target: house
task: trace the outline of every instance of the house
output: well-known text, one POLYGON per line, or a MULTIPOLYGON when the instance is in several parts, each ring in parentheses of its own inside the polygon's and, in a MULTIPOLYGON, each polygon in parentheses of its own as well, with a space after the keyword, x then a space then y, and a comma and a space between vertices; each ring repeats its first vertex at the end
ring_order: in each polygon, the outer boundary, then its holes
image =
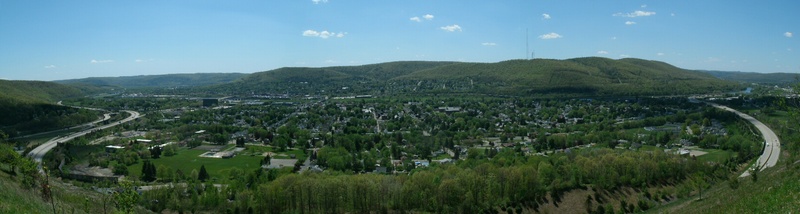
POLYGON ((124 149, 125 147, 113 145, 110 145, 105 147, 105 151, 109 153, 113 153, 117 151, 118 150, 124 149))

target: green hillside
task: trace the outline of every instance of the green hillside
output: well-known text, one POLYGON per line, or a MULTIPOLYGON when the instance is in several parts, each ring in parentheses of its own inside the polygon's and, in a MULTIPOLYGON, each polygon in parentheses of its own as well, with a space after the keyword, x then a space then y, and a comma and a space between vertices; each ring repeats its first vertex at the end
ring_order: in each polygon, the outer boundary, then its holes
POLYGON ((315 68, 284 68, 252 74, 232 84, 225 85, 220 88, 230 92, 241 92, 258 91, 278 93, 288 91, 306 93, 326 91, 358 94, 407 93, 478 93, 532 96, 547 95, 596 96, 635 95, 670 95, 702 93, 731 90, 738 86, 734 83, 722 80, 704 73, 682 69, 662 62, 637 59, 627 59, 615 60, 606 58, 590 57, 564 60, 541 59, 529 60, 513 60, 494 63, 430 62, 394 62, 368 65, 315 68))
POLYGON ((81 79, 61 80, 55 82, 66 84, 81 84, 97 86, 113 86, 131 88, 154 87, 162 88, 167 87, 181 87, 204 86, 231 82, 247 75, 248 74, 236 73, 196 73, 194 74, 177 74, 155 75, 147 75, 120 77, 94 77, 81 79))
POLYGON ((87 91, 96 90, 89 87, 74 87, 50 82, 36 81, 16 81, 0 80, 0 101, 32 103, 47 102, 54 102, 65 98, 78 97, 84 95, 87 91))
POLYGON ((779 85, 790 84, 797 84, 800 80, 800 74, 796 73, 764 73, 744 72, 722 71, 704 71, 700 71, 706 73, 707 73, 721 79, 738 82, 751 83, 777 84, 779 85))
POLYGON ((97 119, 98 113, 89 110, 72 108, 64 106, 54 105, 57 101, 68 98, 79 97, 102 90, 96 87, 86 86, 68 86, 50 82, 34 81, 12 81, 0 80, 0 131, 7 133, 12 137, 36 132, 51 130, 67 127, 91 121, 97 119))

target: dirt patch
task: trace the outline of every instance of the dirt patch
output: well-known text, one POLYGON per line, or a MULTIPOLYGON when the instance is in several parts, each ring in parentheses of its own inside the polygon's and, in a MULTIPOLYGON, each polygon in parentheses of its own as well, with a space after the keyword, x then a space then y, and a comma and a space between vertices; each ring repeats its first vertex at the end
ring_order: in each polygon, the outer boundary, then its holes
POLYGON ((107 177, 114 176, 114 175, 111 169, 106 168, 102 168, 98 166, 90 167, 87 166, 89 165, 78 165, 73 167, 70 171, 71 173, 76 174, 94 176, 102 177, 103 176, 107 177))
POLYGON ((298 160, 296 159, 271 159, 270 164, 267 168, 275 168, 290 167, 294 167, 294 166, 298 160))
POLYGON ((707 154, 708 152, 701 151, 695 150, 690 150, 690 155, 693 156, 701 156, 707 154))

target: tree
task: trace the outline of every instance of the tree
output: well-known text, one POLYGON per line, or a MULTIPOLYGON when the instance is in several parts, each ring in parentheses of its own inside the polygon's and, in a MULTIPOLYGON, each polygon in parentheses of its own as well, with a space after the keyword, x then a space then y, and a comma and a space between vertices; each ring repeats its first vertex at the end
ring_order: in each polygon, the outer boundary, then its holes
POLYGON ((261 160, 260 165, 262 166, 266 165, 270 165, 271 163, 271 155, 268 154, 261 160))
POLYGON ((204 166, 205 165, 201 165, 200 171, 198 173, 198 177, 196 178, 202 182, 203 182, 209 178, 209 175, 204 166))
POLYGON ((157 170, 154 164, 152 163, 148 160, 146 160, 143 165, 142 170, 142 181, 149 182, 155 181, 156 180, 156 176, 157 170))
POLYGON ((150 150, 150 152, 151 158, 156 159, 157 159, 161 156, 162 152, 162 148, 159 146, 153 146, 150 150))
POLYGON ((246 142, 244 138, 240 137, 236 139, 236 147, 244 148, 245 146, 245 142, 246 142))
POLYGON ((113 169, 113 173, 116 175, 126 175, 128 174, 128 170, 126 165, 121 163, 118 163, 114 165, 113 169))
POLYGON ((121 211, 125 213, 131 213, 134 211, 134 207, 139 200, 139 195, 135 189, 132 183, 128 181, 121 181, 119 187, 121 191, 114 193, 114 201, 117 208, 121 211))
POLYGON ((692 186, 693 187, 698 190, 699 195, 699 199, 702 200, 702 191, 709 186, 708 182, 706 181, 706 177, 704 173, 700 172, 693 174, 689 181, 692 186))
POLYGON ((175 144, 171 144, 164 147, 162 152, 164 156, 173 156, 177 154, 177 147, 175 144))

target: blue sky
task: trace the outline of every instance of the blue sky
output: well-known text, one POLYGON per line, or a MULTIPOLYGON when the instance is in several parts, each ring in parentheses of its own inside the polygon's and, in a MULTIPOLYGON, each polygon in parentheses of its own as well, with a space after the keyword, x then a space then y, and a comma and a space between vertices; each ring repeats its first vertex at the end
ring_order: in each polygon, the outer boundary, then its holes
POLYGON ((510 1, 385 0, 371 1, 337 0, 199 1, 0 1, 0 78, 16 80, 53 80, 105 76, 123 76, 180 73, 234 72, 249 73, 284 67, 316 67, 342 65, 355 65, 406 60, 492 62, 526 58, 526 29, 530 48, 537 58, 567 59, 576 57, 597 56, 617 59, 631 57, 663 61, 683 68, 757 72, 800 72, 800 19, 800 1, 723 1, 715 0, 693 1, 639 1, 617 0, 569 1, 542 0, 510 1))

